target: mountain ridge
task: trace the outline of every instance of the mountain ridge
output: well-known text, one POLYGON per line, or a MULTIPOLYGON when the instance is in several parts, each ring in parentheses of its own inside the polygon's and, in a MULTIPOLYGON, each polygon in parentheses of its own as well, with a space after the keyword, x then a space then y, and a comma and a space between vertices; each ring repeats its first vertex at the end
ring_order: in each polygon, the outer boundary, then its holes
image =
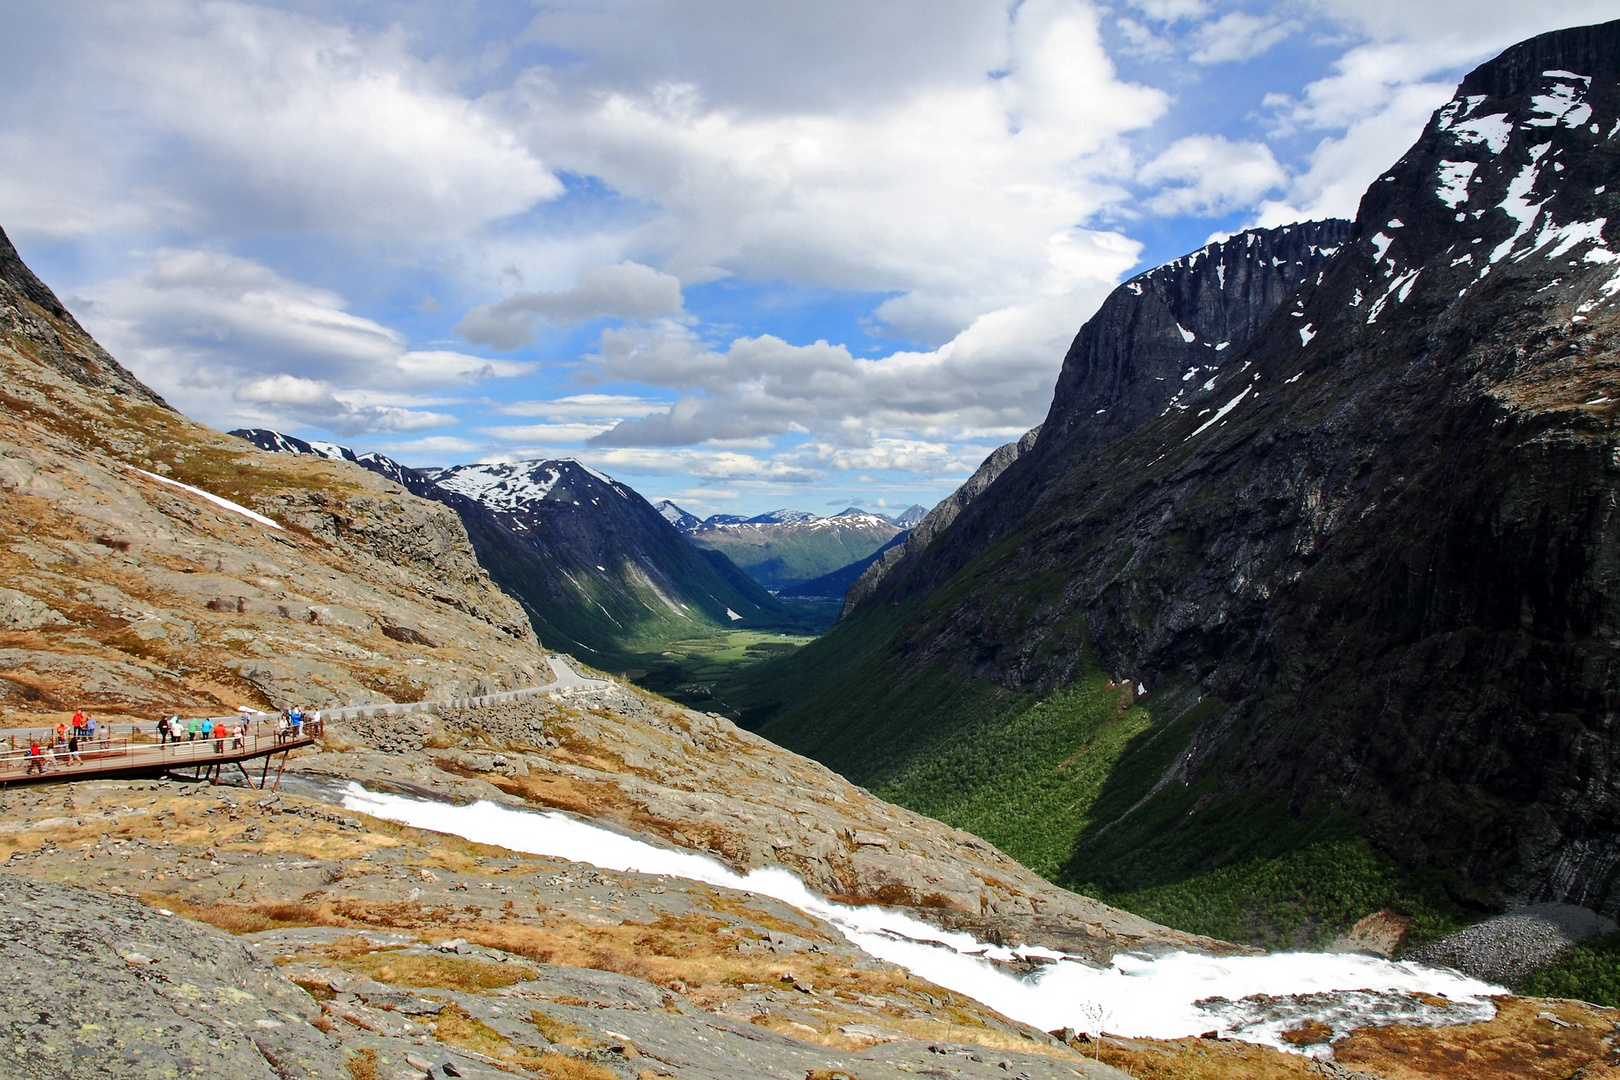
MULTIPOLYGON (((1620 167, 1620 22, 1532 38, 1472 72, 1410 150, 1369 188, 1350 234, 1276 306, 1256 315, 1254 337, 1224 349, 1221 370, 1175 400, 1111 361, 1104 310, 1076 337, 1040 438, 917 561, 816 646, 777 664, 771 676, 821 663, 830 690, 766 722, 762 731, 895 796, 905 784, 934 813, 920 770, 942 766, 972 724, 922 709, 903 727, 862 726, 884 681, 929 678, 935 700, 1033 700, 1099 682, 1149 695, 1103 727, 1144 724, 1106 763, 1058 876, 1109 895, 1182 903, 1240 858, 1275 867, 1330 843, 1375 844, 1366 857, 1439 886, 1434 903, 1496 908, 1517 901, 1561 900, 1612 913, 1620 904, 1611 831, 1620 807, 1593 777, 1609 775, 1617 748, 1606 732, 1620 694, 1609 653, 1617 545, 1611 503, 1616 385, 1617 193, 1607 190, 1620 167)), ((1182 322, 1167 329, 1191 349, 1202 336, 1182 322)), ((1128 283, 1109 302, 1134 302, 1128 283)))

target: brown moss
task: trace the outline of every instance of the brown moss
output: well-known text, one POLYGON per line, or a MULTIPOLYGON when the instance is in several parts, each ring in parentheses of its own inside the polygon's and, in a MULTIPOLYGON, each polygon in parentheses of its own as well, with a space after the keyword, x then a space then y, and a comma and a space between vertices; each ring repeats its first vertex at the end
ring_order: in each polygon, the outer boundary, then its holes
POLYGON ((452 1004, 445 1007, 438 1016, 435 1026, 435 1037, 442 1042, 532 1072, 537 1072, 550 1080, 618 1080, 617 1074, 596 1064, 553 1051, 538 1051, 515 1044, 495 1030, 452 1004))
POLYGON ((1283 1040, 1296 1047, 1302 1047, 1329 1042, 1333 1037, 1333 1029, 1322 1021, 1310 1020, 1283 1031, 1281 1035, 1283 1040))
POLYGON ((593 1047, 598 1045, 597 1041, 581 1028, 562 1020, 550 1016, 542 1012, 536 1010, 531 1012, 531 1022, 538 1032, 550 1042, 554 1044, 580 1049, 593 1047))
POLYGON ((368 1048, 357 1051, 344 1063, 351 1080, 383 1080, 377 1061, 377 1052, 373 1049, 368 1048))
POLYGON ((1390 1080, 1426 1080, 1430 1077, 1468 1076, 1473 1080, 1561 1080, 1578 1072, 1588 1080, 1620 1075, 1606 1038, 1620 1019, 1620 1011, 1576 1002, 1537 999, 1499 998, 1497 1016, 1487 1023, 1433 1028, 1398 1026, 1357 1030, 1335 1045, 1335 1058, 1349 1068, 1373 1072, 1390 1080), (1556 1016, 1563 1026, 1543 1018, 1543 1012, 1556 1016))
POLYGON ((423 955, 387 950, 363 953, 349 957, 340 963, 345 969, 361 973, 379 982, 423 988, 430 987, 454 990, 470 993, 503 988, 535 977, 535 970, 519 963, 504 963, 450 955, 423 955))

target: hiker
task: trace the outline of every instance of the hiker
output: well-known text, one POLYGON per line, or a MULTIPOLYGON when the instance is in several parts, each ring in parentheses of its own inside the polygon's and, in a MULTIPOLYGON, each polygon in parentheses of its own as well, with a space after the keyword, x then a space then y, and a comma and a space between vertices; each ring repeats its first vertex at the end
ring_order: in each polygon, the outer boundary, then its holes
POLYGON ((58 742, 64 741, 68 730, 67 724, 59 723, 55 729, 58 742))
POLYGON ((187 741, 195 741, 198 737, 201 730, 201 722, 196 718, 190 718, 186 723, 187 741))
POLYGON ((292 737, 295 739, 301 737, 302 731, 302 726, 304 718, 301 710, 296 707, 291 711, 289 719, 292 727, 292 737))
POLYGON ((97 736, 97 722, 93 716, 89 716, 85 718, 85 727, 88 741, 94 741, 97 736))
POLYGON ((27 764, 25 775, 37 773, 43 774, 45 770, 45 763, 43 753, 37 739, 30 739, 30 744, 27 754, 27 764))
POLYGON ((223 720, 217 720, 214 722, 212 734, 215 741, 215 750, 216 754, 223 754, 225 747, 226 729, 223 720))
POLYGON ((75 734, 83 734, 86 718, 82 711, 76 710, 72 717, 72 724, 75 734))
POLYGON ((245 721, 236 726, 233 732, 234 737, 233 748, 240 750, 245 748, 245 736, 248 729, 247 722, 245 721))
POLYGON ((75 734, 70 737, 67 743, 67 750, 68 764, 83 764, 83 759, 79 751, 79 736, 75 734))
POLYGON ((278 718, 275 730, 275 740, 278 744, 283 743, 287 740, 290 734, 290 723, 285 713, 278 718))

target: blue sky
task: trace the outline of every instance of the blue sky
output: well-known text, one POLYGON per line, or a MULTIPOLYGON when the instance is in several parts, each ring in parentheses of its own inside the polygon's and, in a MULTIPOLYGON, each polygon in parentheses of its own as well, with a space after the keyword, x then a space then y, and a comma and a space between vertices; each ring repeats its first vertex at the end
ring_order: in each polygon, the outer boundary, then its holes
POLYGON ((70 5, 12 5, 0 56, 0 226, 112 353, 185 412, 216 427, 267 426, 383 451, 413 465, 568 455, 699 513, 933 505, 995 448, 1043 419, 1068 340, 1123 277, 1244 227, 1351 213, 1364 186, 1403 152, 1464 71, 1517 40, 1553 28, 1620 17, 1620 0, 1570 0, 1544 12, 1515 1, 931 0, 927 3, 441 0, 250 3, 225 0, 88 0, 70 5))

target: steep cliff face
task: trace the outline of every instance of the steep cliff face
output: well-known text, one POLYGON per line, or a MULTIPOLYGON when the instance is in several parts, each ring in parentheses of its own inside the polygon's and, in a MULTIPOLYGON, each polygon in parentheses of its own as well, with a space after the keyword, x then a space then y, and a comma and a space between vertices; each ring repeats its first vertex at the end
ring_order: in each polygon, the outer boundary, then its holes
POLYGON ((431 696, 534 681, 538 645, 520 607, 489 581, 455 515, 351 464, 278 458, 194 423, 169 408, 90 339, 0 234, 0 572, 0 710, 9 715, 68 713, 76 706, 140 717, 172 712, 233 710, 238 704, 326 704, 431 696))
MULTIPOLYGON (((1380 847, 1408 865, 1442 871, 1456 896, 1569 900, 1614 912, 1620 747, 1615 737, 1617 608, 1617 314, 1620 189, 1620 23, 1543 35, 1474 71, 1409 152, 1364 197, 1350 241, 1273 309, 1225 325, 1257 327, 1172 399, 1153 391, 1182 361, 1155 368, 1104 330, 1129 324, 1110 314, 1081 333, 1037 448, 1005 473, 880 601, 913 600, 912 614, 888 642, 885 663, 895 672, 939 664, 961 677, 1044 692, 1099 668, 1148 689, 1185 687, 1206 699, 1195 724, 1163 737, 1180 745, 1151 776, 1121 783, 1114 816, 1081 837, 1078 868, 1104 835, 1153 821, 1164 844, 1248 800, 1281 800, 1301 815, 1353 812, 1380 847)), ((791 716, 766 733, 791 739, 791 716)), ((1177 318, 1192 340, 1207 332, 1177 318)))
POLYGON ((993 455, 963 490, 935 509, 943 512, 938 530, 921 530, 911 550, 884 571, 850 600, 855 604, 933 591, 979 552, 1014 531, 1057 474, 1087 466, 1092 457, 1151 420, 1186 409, 1217 382, 1239 350, 1299 285, 1315 276, 1352 233, 1351 222, 1331 220, 1242 233, 1132 278, 1116 290, 1078 333, 1064 361, 1046 422, 1019 441, 993 455), (947 542, 933 542, 954 525, 947 542))

